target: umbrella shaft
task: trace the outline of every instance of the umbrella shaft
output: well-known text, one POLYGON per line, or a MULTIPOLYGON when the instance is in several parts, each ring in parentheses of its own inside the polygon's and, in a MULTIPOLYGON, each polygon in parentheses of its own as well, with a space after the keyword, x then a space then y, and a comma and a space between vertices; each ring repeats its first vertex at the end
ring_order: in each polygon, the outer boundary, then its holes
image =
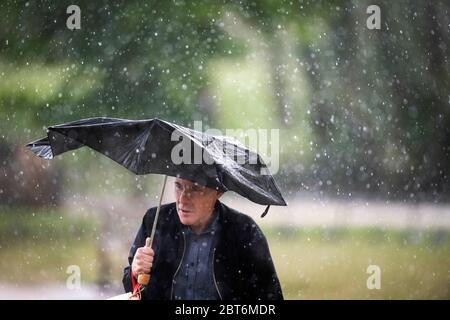
POLYGON ((150 247, 152 247, 154 236, 156 230, 156 226, 158 221, 159 214, 163 196, 167 179, 167 175, 165 175, 163 184, 160 197, 159 200, 159 204, 157 208, 155 217, 150 237, 150 247))

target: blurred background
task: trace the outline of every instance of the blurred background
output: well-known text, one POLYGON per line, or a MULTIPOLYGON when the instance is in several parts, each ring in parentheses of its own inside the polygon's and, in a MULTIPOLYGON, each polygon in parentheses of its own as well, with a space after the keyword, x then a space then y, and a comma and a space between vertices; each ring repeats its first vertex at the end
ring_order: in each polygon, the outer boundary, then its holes
MULTIPOLYGON (((83 118, 100 116, 135 119, 159 118, 192 127, 195 120, 202 120, 204 128, 280 129, 279 169, 275 178, 289 203, 288 207, 273 207, 264 219, 258 218, 265 209, 233 194, 225 194, 223 202, 253 217, 266 233, 286 299, 450 299, 450 61, 450 4, 446 1, 259 1, 58 1, 4 1, 0 3, 0 299, 104 299, 123 292, 121 280, 129 249, 146 210, 157 204, 162 177, 153 175, 137 177, 110 160, 84 148, 49 161, 34 157, 23 145, 44 136, 48 126, 83 118), (67 6, 74 4, 81 8, 81 30, 67 29, 67 6), (368 5, 378 4, 381 14, 381 30, 367 28, 368 5), (381 271, 381 289, 368 289, 368 266, 377 265, 381 271), (80 267, 80 286, 70 286, 71 266, 80 267)), ((171 187, 163 202, 173 202, 171 187)))

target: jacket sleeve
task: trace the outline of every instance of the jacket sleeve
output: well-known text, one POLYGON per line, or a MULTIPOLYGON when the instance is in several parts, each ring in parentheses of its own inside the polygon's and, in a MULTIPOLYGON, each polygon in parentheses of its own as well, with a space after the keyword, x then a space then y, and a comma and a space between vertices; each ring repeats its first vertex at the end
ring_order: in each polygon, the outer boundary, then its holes
POLYGON ((283 298, 282 290, 280 284, 272 259, 266 238, 261 230, 253 220, 247 227, 250 228, 249 233, 248 242, 243 244, 246 255, 245 262, 245 267, 248 286, 247 291, 248 297, 252 299, 271 300, 282 300, 283 298))
POLYGON ((142 223, 138 231, 132 246, 131 246, 128 257, 128 261, 129 265, 124 268, 123 278, 122 280, 125 292, 133 292, 133 284, 131 266, 134 256, 138 248, 143 247, 146 239, 150 234, 149 230, 151 230, 152 224, 151 226, 153 220, 150 216, 152 215, 151 208, 145 215, 142 220, 142 223))

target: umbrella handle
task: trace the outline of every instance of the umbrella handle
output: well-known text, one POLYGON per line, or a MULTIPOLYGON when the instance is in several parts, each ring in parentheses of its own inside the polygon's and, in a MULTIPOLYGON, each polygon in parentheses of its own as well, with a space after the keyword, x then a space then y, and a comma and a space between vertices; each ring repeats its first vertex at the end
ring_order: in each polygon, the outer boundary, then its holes
POLYGON ((141 285, 147 285, 149 283, 150 279, 150 274, 139 274, 138 277, 138 283, 141 285))
MULTIPOLYGON (((152 245, 156 229, 156 225, 158 221, 160 209, 167 179, 167 175, 165 175, 160 197, 159 199, 159 203, 157 208, 153 225, 150 238, 149 247, 152 247, 152 245)), ((138 283, 142 285, 147 285, 149 282, 150 278, 150 274, 142 274, 138 275, 138 283)))

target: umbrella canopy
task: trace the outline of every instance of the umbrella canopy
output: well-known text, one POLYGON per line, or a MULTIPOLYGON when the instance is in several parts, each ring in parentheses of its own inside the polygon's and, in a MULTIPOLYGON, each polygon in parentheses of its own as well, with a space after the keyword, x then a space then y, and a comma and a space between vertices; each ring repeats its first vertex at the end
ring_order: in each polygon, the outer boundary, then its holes
POLYGON ((234 191, 256 203, 264 205, 287 205, 281 193, 267 167, 261 157, 235 140, 224 136, 215 136, 200 132, 159 119, 137 120, 132 120, 109 118, 90 118, 48 127, 48 136, 26 145, 36 155, 45 159, 51 159, 59 154, 85 146, 89 147, 103 154, 138 175, 154 173, 183 178, 220 191, 234 191))

